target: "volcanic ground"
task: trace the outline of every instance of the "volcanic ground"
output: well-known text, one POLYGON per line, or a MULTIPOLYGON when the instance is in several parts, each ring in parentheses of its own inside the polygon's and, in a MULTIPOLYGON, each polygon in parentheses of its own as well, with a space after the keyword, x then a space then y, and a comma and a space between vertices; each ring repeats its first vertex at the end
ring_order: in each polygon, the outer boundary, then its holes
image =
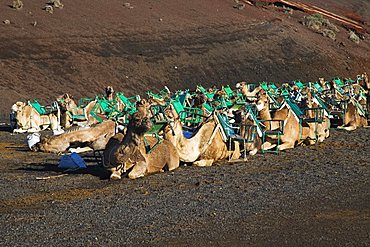
MULTIPOLYGON (((331 136, 321 144, 300 147, 277 154, 257 154, 246 161, 232 164, 224 162, 205 168, 182 166, 173 172, 161 173, 135 180, 110 181, 90 154, 82 156, 88 164, 88 169, 67 173, 57 168, 60 156, 50 154, 30 152, 24 143, 26 134, 13 135, 4 127, 0 132, 0 246, 165 246, 271 246, 275 245, 290 246, 304 245, 325 246, 367 246, 370 242, 370 129, 364 128, 349 132, 331 129, 331 136)), ((134 0, 130 1, 62 0, 64 7, 50 14, 43 10, 46 1, 25 1, 22 10, 11 9, 12 1, 0 1, 0 120, 7 121, 10 107, 15 101, 36 98, 46 105, 58 95, 67 92, 78 98, 97 95, 108 85, 127 94, 143 94, 149 90, 160 90, 166 84, 171 90, 193 88, 200 83, 204 86, 234 84, 239 81, 257 82, 264 81, 282 82, 298 79, 309 81, 336 76, 351 77, 370 69, 370 36, 365 32, 358 45, 348 39, 349 31, 339 23, 332 21, 340 29, 335 40, 322 36, 301 24, 307 13, 298 10, 287 11, 281 6, 258 7, 247 5, 242 10, 236 9, 234 0, 134 0)), ((368 29, 370 2, 357 0, 307 0, 302 2, 313 4, 343 16, 357 17, 368 29)))

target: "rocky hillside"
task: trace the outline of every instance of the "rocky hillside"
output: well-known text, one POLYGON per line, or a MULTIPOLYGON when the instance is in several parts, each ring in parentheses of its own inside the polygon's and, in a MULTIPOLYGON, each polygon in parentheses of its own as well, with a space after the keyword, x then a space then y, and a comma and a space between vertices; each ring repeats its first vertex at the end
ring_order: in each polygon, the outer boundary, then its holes
MULTIPOLYGON (((117 91, 124 91, 130 94, 141 94, 148 90, 155 90, 167 85, 172 89, 192 88, 200 82, 206 86, 212 85, 231 84, 243 80, 254 82, 266 80, 277 82, 297 79, 306 80, 315 80, 319 77, 348 76, 352 77, 364 71, 370 71, 370 34, 362 34, 358 44, 349 39, 349 31, 339 23, 330 20, 338 29, 334 39, 326 37, 302 24, 307 13, 279 5, 271 5, 260 7, 242 3, 237 5, 235 0, 134 0, 125 2, 120 0, 101 1, 97 0, 62 0, 64 8, 53 8, 53 14, 45 10, 45 1, 24 1, 24 7, 18 10, 11 7, 13 1, 1 1, 0 6, 1 19, 0 32, 0 117, 6 116, 13 101, 31 98, 39 98, 45 103, 59 94, 68 92, 78 97, 96 95, 107 85, 113 85, 117 91)), ((317 5, 332 12, 359 19, 365 23, 369 21, 370 2, 357 0, 349 1, 328 1, 308 0, 303 2, 317 5)))

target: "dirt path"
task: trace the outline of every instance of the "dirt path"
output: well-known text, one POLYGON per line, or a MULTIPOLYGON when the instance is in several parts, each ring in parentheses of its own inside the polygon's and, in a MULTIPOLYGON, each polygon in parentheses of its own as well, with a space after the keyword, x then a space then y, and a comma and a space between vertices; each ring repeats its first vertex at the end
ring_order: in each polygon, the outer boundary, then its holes
POLYGON ((54 155, 28 152, 22 143, 24 135, 13 136, 0 131, 0 168, 2 175, 0 179, 1 246, 26 245, 83 245, 106 246, 129 245, 214 246, 277 245, 354 245, 359 246, 369 244, 370 220, 370 168, 370 129, 360 129, 353 132, 333 130, 330 138, 323 143, 315 146, 301 147, 276 155, 259 155, 252 157, 244 164, 221 164, 208 168, 182 167, 174 172, 158 174, 133 181, 126 179, 116 182, 107 181, 92 161, 87 170, 48 180, 37 180, 37 178, 62 174, 56 167, 59 158, 54 155))

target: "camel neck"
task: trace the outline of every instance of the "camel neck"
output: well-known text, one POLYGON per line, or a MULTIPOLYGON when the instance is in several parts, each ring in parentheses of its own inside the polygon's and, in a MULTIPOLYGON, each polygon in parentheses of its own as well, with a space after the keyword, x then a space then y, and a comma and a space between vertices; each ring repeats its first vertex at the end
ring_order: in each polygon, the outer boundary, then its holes
POLYGON ((144 135, 144 133, 135 133, 133 127, 129 125, 126 131, 125 137, 123 139, 121 143, 121 144, 125 144, 132 143, 138 146, 140 144, 142 139, 144 135))
POLYGON ((261 119, 264 120, 271 120, 272 118, 271 119, 271 114, 268 108, 265 108, 261 110, 259 114, 261 119))

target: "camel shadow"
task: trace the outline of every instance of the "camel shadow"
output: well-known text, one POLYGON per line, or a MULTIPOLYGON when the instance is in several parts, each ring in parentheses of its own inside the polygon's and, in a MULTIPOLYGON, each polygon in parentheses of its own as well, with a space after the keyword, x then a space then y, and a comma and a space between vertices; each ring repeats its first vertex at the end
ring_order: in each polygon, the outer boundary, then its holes
POLYGON ((29 172, 43 172, 48 173, 53 172, 63 174, 86 174, 91 175, 97 177, 101 180, 106 180, 110 178, 110 172, 108 171, 103 167, 99 165, 89 165, 85 168, 73 169, 63 169, 58 167, 57 165, 48 163, 42 164, 36 163, 35 163, 28 164, 28 167, 23 167, 16 169, 19 170, 29 172))
POLYGON ((7 132, 12 133, 11 127, 7 125, 0 125, 0 132, 7 132))

